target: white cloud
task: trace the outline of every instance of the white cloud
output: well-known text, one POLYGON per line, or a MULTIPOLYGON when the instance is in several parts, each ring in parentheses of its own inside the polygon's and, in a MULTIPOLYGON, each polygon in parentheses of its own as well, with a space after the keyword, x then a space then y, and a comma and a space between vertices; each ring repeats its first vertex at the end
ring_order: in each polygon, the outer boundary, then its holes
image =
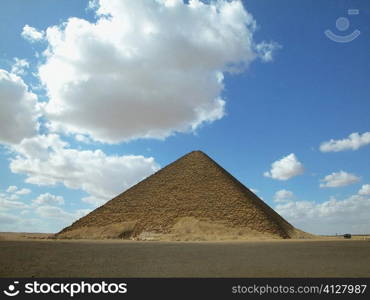
POLYGON ((19 190, 17 186, 12 185, 7 188, 6 193, 0 193, 0 210, 3 211, 12 210, 16 210, 18 211, 24 209, 28 209, 29 205, 19 201, 19 195, 24 195, 29 193, 31 191, 28 189, 21 189, 19 190))
POLYGON ((274 179, 283 180, 287 180, 293 177, 298 175, 303 174, 304 170, 303 164, 300 162, 298 160, 294 153, 292 153, 288 155, 279 160, 272 163, 270 172, 264 172, 264 176, 273 178, 274 179))
POLYGON ((49 222, 49 226, 42 222, 41 220, 32 218, 27 218, 24 216, 21 217, 10 213, 0 213, 0 231, 5 232, 51 232, 49 228, 51 224, 49 222))
POLYGON ((64 184, 67 188, 76 189, 81 189, 90 195, 83 200, 92 204, 97 205, 101 204, 143 179, 160 168, 153 158, 146 158, 142 156, 127 155, 119 156, 110 156, 99 150, 92 151, 88 150, 79 150, 67 148, 67 144, 60 140, 59 136, 55 135, 47 135, 23 140, 19 145, 15 145, 13 149, 17 155, 11 160, 10 167, 12 172, 16 173, 27 174, 26 182, 39 185, 54 185, 58 183, 64 184))
POLYGON ((332 197, 329 200, 322 203, 317 203, 309 201, 290 201, 276 206, 275 210, 290 222, 298 228, 312 233, 321 234, 330 234, 351 232, 352 233, 370 233, 370 198, 357 195, 355 195, 343 200, 338 200, 332 197))
POLYGON ((16 192, 18 188, 16 187, 18 186, 11 185, 13 186, 9 186, 6 191, 6 192, 11 193, 12 193, 16 192))
POLYGON ((340 140, 335 140, 331 139, 330 141, 324 142, 320 145, 320 150, 323 152, 336 152, 348 150, 356 150, 363 146, 370 144, 370 132, 366 132, 362 134, 357 133, 353 133, 348 136, 348 138, 340 140))
POLYGON ((14 194, 11 196, 18 195, 25 195, 31 193, 31 190, 26 188, 23 188, 19 190, 17 186, 11 185, 13 186, 9 186, 6 191, 7 193, 14 194))
POLYGON ((13 194, 9 196, 6 198, 9 200, 18 200, 19 198, 20 197, 16 194, 13 194))
POLYGON ((277 191, 274 196, 273 200, 278 203, 282 203, 290 201, 294 198, 294 194, 293 192, 288 190, 283 189, 278 191, 277 191))
MULTIPOLYGON (((20 218, 16 216, 10 214, 2 213, 0 211, 0 225, 5 225, 12 224, 16 223, 20 221, 20 218)), ((3 228, 2 226, 1 228, 3 228)))
POLYGON ((257 52, 259 53, 259 57, 265 62, 269 62, 273 60, 273 56, 276 51, 276 50, 281 48, 281 45, 278 44, 274 42, 269 43, 265 42, 259 43, 261 44, 256 45, 257 52))
POLYGON ((59 207, 52 206, 48 205, 44 205, 36 208, 36 213, 42 217, 46 218, 59 219, 67 221, 70 221, 74 219, 75 217, 74 215, 65 211, 59 207))
POLYGON ((22 189, 15 192, 17 195, 26 195, 32 192, 30 191, 32 190, 25 188, 22 189))
POLYGON ((91 212, 91 209, 79 209, 69 212, 55 206, 64 204, 64 200, 63 197, 47 193, 42 194, 32 201, 30 205, 20 201, 15 201, 19 198, 16 193, 26 189, 19 189, 14 186, 10 186, 7 193, 0 193, 0 231, 41 232, 56 232, 78 219, 90 212, 91 212), (34 217, 35 213, 38 217, 34 217))
POLYGON ((339 187, 349 185, 357 182, 361 180, 360 179, 359 177, 355 175, 341 170, 341 171, 337 172, 333 172, 332 174, 326 176, 320 181, 324 182, 319 185, 323 188, 328 187, 339 187))
POLYGON ((37 119, 39 115, 37 104, 37 99, 36 95, 28 91, 27 87, 21 78, 4 70, 0 69, 0 143, 10 144, 19 142, 24 138, 33 136, 37 133, 38 125, 37 119))
POLYGON ((358 192, 359 195, 370 195, 370 184, 364 184, 366 185, 362 185, 361 189, 358 192))
POLYGON ((13 200, 11 198, 10 200, 7 198, 1 198, 0 196, 0 210, 20 210, 25 209, 29 207, 28 205, 22 202, 13 200))
MULTIPOLYGON (((89 209, 80 209, 70 212, 58 207, 50 205, 43 205, 39 206, 35 209, 35 213, 40 217, 38 220, 41 224, 36 227, 38 231, 51 232, 57 232, 74 222, 87 214, 92 211, 89 209)), ((18 227, 23 228, 22 224, 19 224, 18 227)))
POLYGON ((69 225, 70 223, 75 221, 75 220, 84 216, 88 213, 92 211, 88 209, 80 209, 73 212, 68 212, 59 207, 54 206, 50 205, 44 205, 36 208, 36 213, 43 218, 58 220, 64 222, 61 224, 69 225))
POLYGON ((90 0, 88 4, 88 5, 87 9, 94 10, 99 8, 99 5, 98 0, 90 0))
POLYGON ((90 212, 94 210, 92 209, 79 209, 75 211, 74 214, 75 218, 78 219, 83 217, 90 213, 90 212))
POLYGON ((30 25, 26 25, 23 27, 22 34, 21 32, 22 37, 31 42, 35 42, 44 39, 45 34, 43 31, 39 31, 33 27, 29 26, 30 25))
POLYGON ((11 71, 11 73, 18 75, 23 75, 26 73, 25 69, 29 68, 29 64, 27 60, 25 59, 14 58, 15 62, 12 66, 11 71))
POLYGON ((60 205, 64 204, 64 198, 61 196, 57 196, 49 193, 45 193, 40 195, 39 196, 31 202, 36 205, 60 205))
POLYGON ((80 134, 76 134, 78 135, 75 135, 75 139, 80 142, 87 144, 91 143, 92 141, 86 136, 80 134))
POLYGON ((88 135, 96 141, 112 143, 139 138, 157 138, 162 139, 176 132, 187 132, 196 130, 201 124, 212 122, 223 117, 225 113, 225 103, 221 95, 223 88, 223 72, 231 72, 240 71, 258 57, 267 61, 272 59, 272 52, 277 46, 263 42, 259 44, 254 43, 253 35, 256 29, 255 19, 244 8, 241 1, 213 1, 207 4, 194 0, 186 4, 181 1, 158 1, 138 0, 134 1, 108 0, 101 0, 88 7, 97 9, 97 21, 93 23, 77 18, 71 18, 60 26, 49 27, 46 31, 47 48, 45 52, 46 61, 39 69, 40 78, 46 87, 50 98, 46 110, 50 121, 49 128, 54 131, 88 135))

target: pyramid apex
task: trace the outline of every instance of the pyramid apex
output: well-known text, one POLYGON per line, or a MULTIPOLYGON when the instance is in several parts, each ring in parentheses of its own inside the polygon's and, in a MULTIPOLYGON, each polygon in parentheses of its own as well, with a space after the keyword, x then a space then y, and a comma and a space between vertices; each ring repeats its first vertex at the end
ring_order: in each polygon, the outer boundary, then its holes
POLYGON ((214 161, 206 154, 206 153, 200 150, 194 150, 190 152, 189 152, 179 159, 180 161, 183 158, 194 160, 203 160, 205 159, 214 161))
POLYGON ((196 154, 207 155, 207 154, 200 150, 194 150, 190 152, 189 151, 188 155, 196 154))

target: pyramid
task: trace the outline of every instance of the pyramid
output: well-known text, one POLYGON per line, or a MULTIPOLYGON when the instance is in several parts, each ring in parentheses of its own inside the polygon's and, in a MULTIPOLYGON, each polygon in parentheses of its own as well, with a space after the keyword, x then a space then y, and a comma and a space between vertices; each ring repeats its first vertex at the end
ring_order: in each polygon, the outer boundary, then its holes
POLYGON ((305 233, 296 229, 252 192, 202 151, 193 151, 173 162, 114 198, 56 234, 56 238, 107 238, 156 239, 193 240, 232 239, 253 237, 260 238, 292 238, 305 233))

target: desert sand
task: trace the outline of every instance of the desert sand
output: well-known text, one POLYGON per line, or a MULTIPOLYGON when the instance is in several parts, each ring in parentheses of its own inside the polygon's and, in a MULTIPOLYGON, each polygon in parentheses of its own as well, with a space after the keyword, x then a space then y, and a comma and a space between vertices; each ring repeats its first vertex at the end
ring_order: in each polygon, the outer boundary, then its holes
POLYGON ((313 239, 265 240, 202 242, 171 242, 115 240, 63 240, 47 239, 48 235, 42 234, 0 234, 0 277, 370 277, 370 239, 362 237, 348 240, 338 237, 313 239))

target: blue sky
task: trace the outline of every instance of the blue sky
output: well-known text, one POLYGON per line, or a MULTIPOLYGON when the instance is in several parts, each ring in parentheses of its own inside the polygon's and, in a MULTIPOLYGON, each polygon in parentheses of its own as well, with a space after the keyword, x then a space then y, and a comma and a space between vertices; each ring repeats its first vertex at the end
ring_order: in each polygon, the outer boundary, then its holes
POLYGON ((197 149, 204 151, 297 227, 314 233, 331 234, 347 232, 370 233, 370 75, 370 4, 366 1, 280 1, 254 0, 239 2, 204 3, 175 1, 141 1, 134 2, 98 1, 89 7, 89 1, 28 1, 6 0, 0 13, 0 67, 3 71, 0 81, 0 124, 2 128, 0 135, 0 231, 36 231, 55 232, 143 178, 188 152, 197 149), (331 40, 324 33, 326 29, 344 37, 359 29, 360 35, 352 41, 341 43, 331 40), (340 30, 335 26, 341 16, 350 22, 347 30, 340 30), (348 9, 358 9, 358 14, 348 15, 348 9), (17 92, 9 93, 11 86, 17 92))

